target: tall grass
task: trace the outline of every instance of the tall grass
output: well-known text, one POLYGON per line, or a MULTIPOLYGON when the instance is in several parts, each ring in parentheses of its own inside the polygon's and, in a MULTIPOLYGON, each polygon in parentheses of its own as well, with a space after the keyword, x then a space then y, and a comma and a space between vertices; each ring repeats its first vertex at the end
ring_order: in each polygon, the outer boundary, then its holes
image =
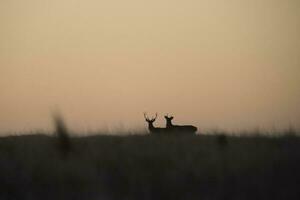
POLYGON ((124 136, 108 136, 70 137, 69 132, 61 119, 55 119, 57 136, 36 135, 0 138, 0 199, 20 199, 24 200, 47 199, 156 199, 252 199, 299 199, 300 165, 300 140, 297 136, 289 137, 275 137, 255 136, 251 137, 216 135, 185 136, 181 137, 140 135, 124 136), (61 159, 66 154, 68 159, 61 159))
POLYGON ((58 149, 63 157, 67 157, 71 151, 72 146, 70 136, 70 134, 65 123, 63 119, 60 114, 56 114, 52 116, 54 117, 53 118, 55 130, 55 134, 57 138, 57 143, 58 149))

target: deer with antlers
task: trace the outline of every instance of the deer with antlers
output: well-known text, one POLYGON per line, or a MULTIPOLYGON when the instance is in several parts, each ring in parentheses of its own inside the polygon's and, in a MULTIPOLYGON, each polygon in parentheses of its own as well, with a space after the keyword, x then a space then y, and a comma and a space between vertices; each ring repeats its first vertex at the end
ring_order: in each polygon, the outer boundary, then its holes
POLYGON ((144 117, 146 121, 148 124, 148 128, 150 132, 150 133, 155 134, 163 133, 167 131, 167 129, 165 128, 160 128, 154 127, 153 123, 154 123, 157 117, 157 112, 154 118, 150 119, 148 118, 146 113, 144 113, 144 117))
POLYGON ((175 117, 171 116, 166 115, 165 117, 166 121, 166 127, 170 132, 179 133, 184 133, 195 134, 197 131, 197 127, 190 125, 174 125, 173 126, 172 121, 174 118, 175 117))

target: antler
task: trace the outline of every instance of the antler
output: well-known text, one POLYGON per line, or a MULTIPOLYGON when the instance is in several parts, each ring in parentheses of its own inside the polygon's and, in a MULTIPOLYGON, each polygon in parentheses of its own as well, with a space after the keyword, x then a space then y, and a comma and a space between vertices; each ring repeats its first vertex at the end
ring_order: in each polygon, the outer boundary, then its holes
POLYGON ((146 112, 144 112, 144 116, 145 120, 149 120, 149 118, 147 116, 146 112))
POLYGON ((158 115, 157 112, 155 116, 155 117, 150 120, 147 115, 145 111, 144 113, 144 117, 147 122, 151 122, 149 121, 154 122, 155 121, 158 115))

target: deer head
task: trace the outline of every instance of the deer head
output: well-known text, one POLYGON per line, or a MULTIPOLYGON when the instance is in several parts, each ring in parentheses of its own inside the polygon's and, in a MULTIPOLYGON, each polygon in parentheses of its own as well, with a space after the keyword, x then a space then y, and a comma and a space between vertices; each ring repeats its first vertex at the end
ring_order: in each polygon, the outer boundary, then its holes
POLYGON ((173 116, 169 116, 168 114, 164 116, 166 120, 166 126, 168 127, 172 126, 172 120, 175 118, 173 116))
POLYGON ((145 112, 144 114, 144 117, 147 123, 148 122, 150 124, 154 124, 152 123, 156 120, 157 116, 157 112, 154 118, 153 116, 152 120, 151 118, 150 120, 145 112))

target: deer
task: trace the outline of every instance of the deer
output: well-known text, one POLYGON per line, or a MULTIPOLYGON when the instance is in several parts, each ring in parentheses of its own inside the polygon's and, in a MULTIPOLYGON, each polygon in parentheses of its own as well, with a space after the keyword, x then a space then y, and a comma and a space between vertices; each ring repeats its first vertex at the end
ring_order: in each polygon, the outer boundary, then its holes
POLYGON ((154 125, 153 124, 157 117, 157 112, 154 118, 150 119, 148 118, 146 113, 144 113, 144 117, 146 121, 148 124, 148 128, 150 132, 150 133, 155 134, 157 134, 162 133, 167 131, 167 129, 166 128, 162 128, 154 127, 154 125))
POLYGON ((197 127, 190 125, 174 125, 173 126, 172 121, 174 118, 173 116, 169 116, 167 115, 169 114, 165 115, 166 123, 166 127, 170 132, 179 133, 185 133, 196 134, 197 130, 197 127))

